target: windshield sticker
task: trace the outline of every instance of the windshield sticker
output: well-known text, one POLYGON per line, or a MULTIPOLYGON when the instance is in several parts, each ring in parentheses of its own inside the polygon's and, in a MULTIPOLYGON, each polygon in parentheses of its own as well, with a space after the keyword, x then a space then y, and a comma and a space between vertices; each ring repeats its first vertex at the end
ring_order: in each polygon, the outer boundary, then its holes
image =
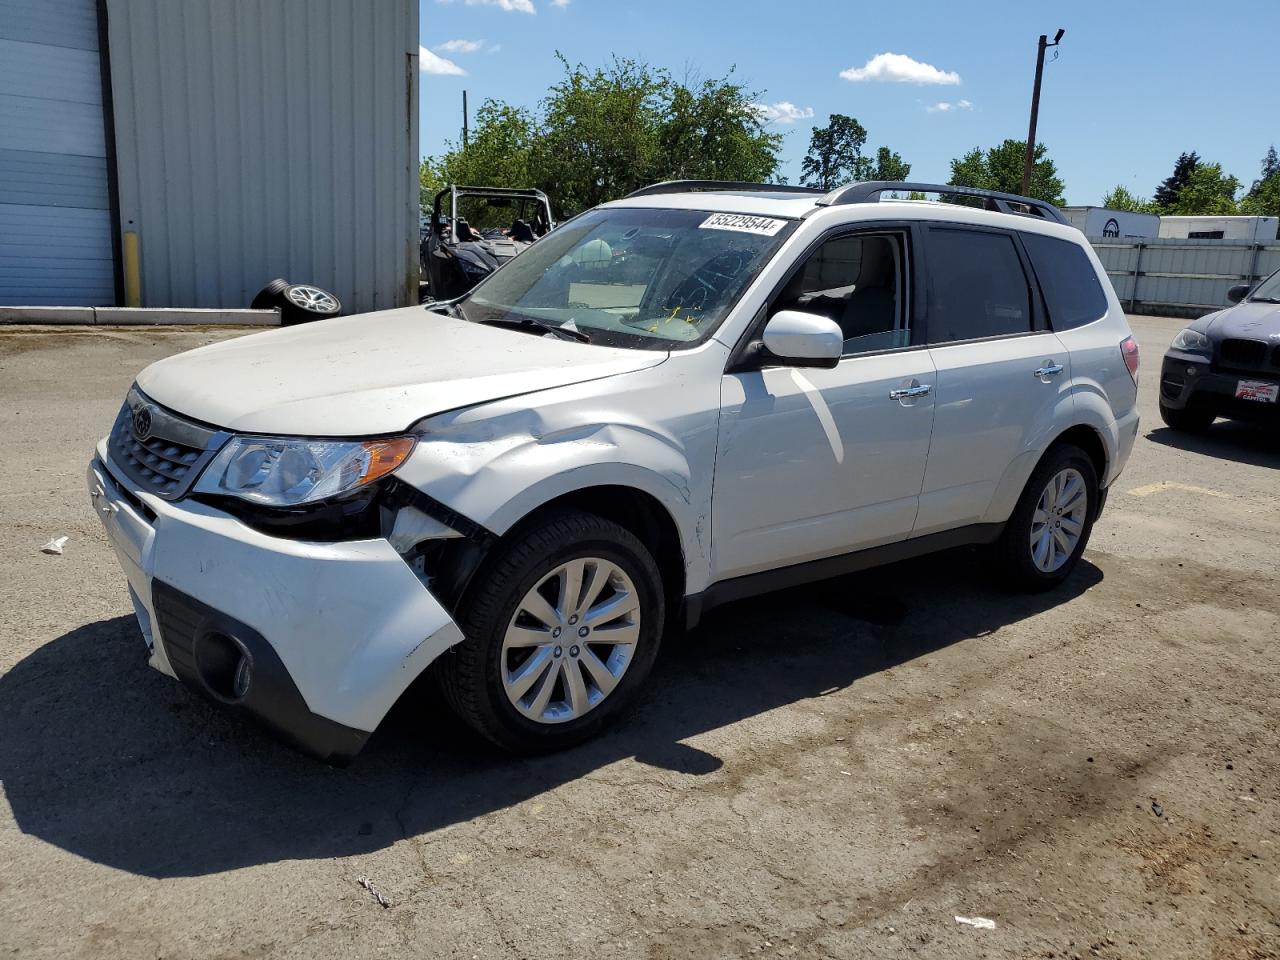
POLYGON ((710 216, 700 225, 700 229, 711 229, 741 232, 765 236, 775 236, 786 224, 786 220, 741 214, 717 213, 710 216))

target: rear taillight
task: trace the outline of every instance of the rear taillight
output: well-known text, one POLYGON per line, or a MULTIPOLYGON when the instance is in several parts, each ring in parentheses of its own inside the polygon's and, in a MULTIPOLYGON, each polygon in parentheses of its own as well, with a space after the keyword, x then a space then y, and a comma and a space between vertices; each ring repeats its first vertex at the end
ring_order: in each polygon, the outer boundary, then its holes
POLYGON ((1125 364, 1135 384, 1137 385, 1140 362, 1139 345, 1135 338, 1131 336, 1121 342, 1120 347, 1125 364))

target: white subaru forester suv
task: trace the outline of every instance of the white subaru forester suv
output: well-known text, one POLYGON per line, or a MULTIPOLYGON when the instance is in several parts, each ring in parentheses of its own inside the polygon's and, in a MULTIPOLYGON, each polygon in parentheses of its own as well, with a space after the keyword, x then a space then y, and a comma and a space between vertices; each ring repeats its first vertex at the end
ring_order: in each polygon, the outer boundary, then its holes
POLYGON ((1011 584, 1049 588, 1070 574, 1136 437, 1137 347, 1104 271, 1084 238, 1056 209, 1028 198, 939 185, 868 183, 824 193, 766 185, 686 182, 653 186, 569 220, 457 301, 342 318, 225 341, 155 363, 142 372, 88 470, 91 498, 124 569, 152 666, 265 723, 299 747, 337 764, 352 757, 411 683, 430 668, 449 704, 485 738, 516 752, 559 748, 588 738, 636 697, 666 633, 724 601, 959 545, 984 543, 1011 584), (980 206, 879 198, 912 189, 979 200, 980 206))

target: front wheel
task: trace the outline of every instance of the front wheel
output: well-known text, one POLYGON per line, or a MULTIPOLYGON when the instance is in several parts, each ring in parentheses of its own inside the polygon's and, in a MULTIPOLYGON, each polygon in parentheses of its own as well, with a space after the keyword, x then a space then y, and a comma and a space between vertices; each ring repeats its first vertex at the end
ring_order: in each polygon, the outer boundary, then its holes
POLYGON ((565 511, 548 517, 496 548, 476 576, 461 604, 458 621, 465 638, 442 658, 439 674, 444 695, 456 713, 482 736, 512 752, 531 753, 562 749, 590 738, 634 699, 657 655, 665 615, 661 576, 650 553, 632 533, 615 523, 592 514, 565 511))
POLYGON ((1187 407, 1180 409, 1171 408, 1160 402, 1159 411, 1162 419, 1169 428, 1181 432, 1198 433, 1207 430, 1216 418, 1212 413, 1187 407))
POLYGON ((1078 447, 1064 444, 1051 449, 1032 474, 1007 524, 998 547, 1005 575, 1015 587, 1033 590, 1050 589, 1065 580, 1078 562, 1087 544, 1099 506, 1098 479, 1091 459, 1078 447))

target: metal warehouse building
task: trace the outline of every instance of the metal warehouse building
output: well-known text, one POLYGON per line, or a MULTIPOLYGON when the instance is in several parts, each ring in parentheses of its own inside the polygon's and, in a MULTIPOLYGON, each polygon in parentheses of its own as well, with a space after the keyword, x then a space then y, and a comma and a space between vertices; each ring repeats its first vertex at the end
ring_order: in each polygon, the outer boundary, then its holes
POLYGON ((418 267, 418 0, 0 0, 0 305, 114 305, 160 307, 244 307, 272 277, 331 288, 349 310, 372 310, 416 302, 418 267))

